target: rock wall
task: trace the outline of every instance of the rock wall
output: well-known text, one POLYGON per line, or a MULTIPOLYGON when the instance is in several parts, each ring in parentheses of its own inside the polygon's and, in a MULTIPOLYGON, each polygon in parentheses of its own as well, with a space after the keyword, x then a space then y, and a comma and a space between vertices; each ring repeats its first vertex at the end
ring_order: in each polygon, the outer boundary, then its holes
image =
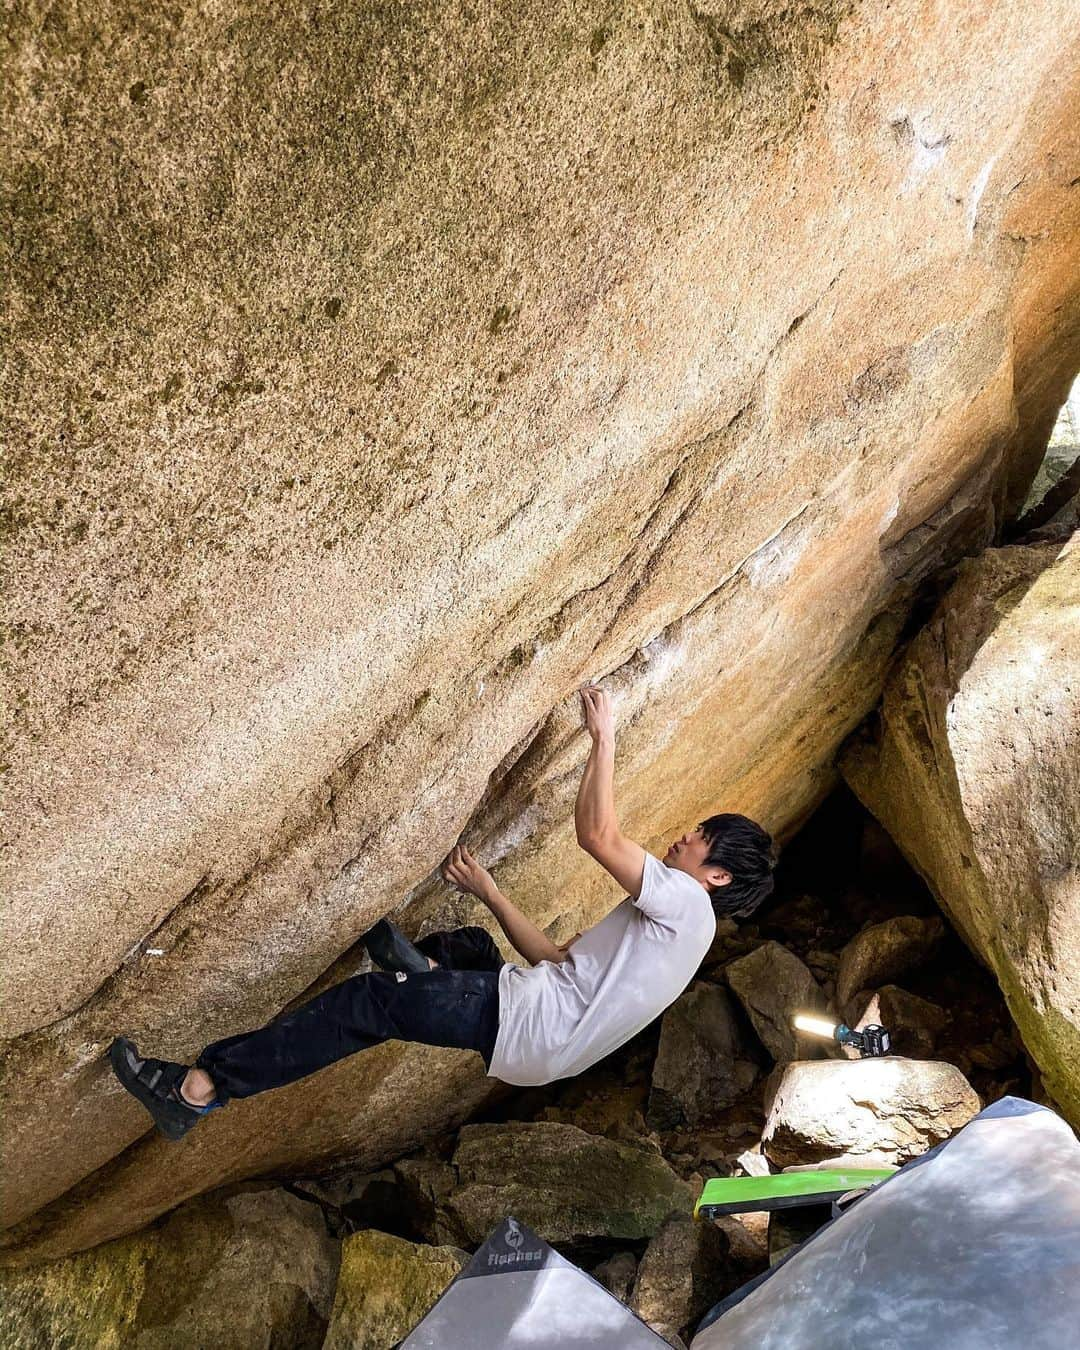
POLYGON ((1080 1125, 1080 549, 1074 534, 988 551, 963 565, 956 582, 889 678, 879 718, 847 748, 840 761, 846 779, 904 849, 970 944, 996 975, 1026 1045, 1042 1072, 1046 1089, 1074 1125, 1080 1125))
POLYGON ((464 1118, 491 1090, 474 1059, 389 1046, 226 1114, 178 1151, 146 1134, 146 1117, 110 1083, 100 1053, 119 1030, 159 1053, 186 1059, 210 1039, 255 1025, 352 961, 348 949, 377 916, 393 911, 412 929, 454 914, 432 871, 462 830, 507 891, 558 938, 596 919, 618 896, 574 846, 569 816, 584 747, 573 689, 587 675, 607 676, 620 729, 616 794, 625 828, 650 847, 715 809, 745 810, 785 839, 830 786, 834 749, 875 703, 890 654, 927 575, 989 542, 1023 495, 1077 357, 1077 69, 1067 0, 1026 12, 1004 0, 948 12, 928 1, 781 6, 768 0, 607 7, 547 1, 506 10, 449 5, 142 9, 29 4, 12 17, 4 61, 6 405, 12 470, 6 505, 10 734, 2 989, 5 1242, 24 1260, 101 1242, 220 1182, 351 1157, 369 1166, 464 1118))

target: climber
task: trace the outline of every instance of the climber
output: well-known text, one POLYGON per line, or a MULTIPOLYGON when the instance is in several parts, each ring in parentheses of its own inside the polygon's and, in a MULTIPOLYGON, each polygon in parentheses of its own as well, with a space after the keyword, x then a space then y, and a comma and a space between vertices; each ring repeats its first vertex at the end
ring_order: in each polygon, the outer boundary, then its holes
POLYGON ((614 725, 608 692, 591 684, 579 691, 592 744, 577 794, 575 820, 578 844, 614 877, 628 895, 594 927, 559 946, 499 891, 491 875, 460 842, 441 864, 442 879, 485 903, 528 966, 504 962, 487 930, 476 926, 432 934, 414 944, 390 922, 382 919, 362 939, 379 970, 349 978, 257 1030, 219 1040, 203 1050, 192 1065, 141 1057, 133 1042, 120 1036, 110 1045, 109 1060, 120 1082, 143 1104, 166 1139, 179 1139, 209 1111, 240 1098, 293 1082, 346 1056, 391 1038, 479 1051, 488 1074, 512 1085, 538 1085, 578 1074, 631 1038, 670 1005, 689 984, 714 939, 716 915, 747 916, 774 890, 772 836, 745 815, 715 814, 671 844, 662 861, 619 832, 613 801, 614 725))

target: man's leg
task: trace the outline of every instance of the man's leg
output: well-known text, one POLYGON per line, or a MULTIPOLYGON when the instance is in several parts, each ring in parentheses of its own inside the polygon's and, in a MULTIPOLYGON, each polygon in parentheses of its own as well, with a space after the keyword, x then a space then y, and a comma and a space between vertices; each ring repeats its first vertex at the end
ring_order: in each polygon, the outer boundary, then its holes
POLYGON ((490 933, 483 926, 466 926, 455 930, 432 933, 413 944, 425 955, 436 962, 438 966, 454 970, 469 970, 498 972, 505 963, 490 933))
POLYGON ((199 1071, 210 1078, 217 1101, 223 1102, 289 1084, 349 1055, 390 1038, 479 1051, 489 1065, 498 1026, 498 977, 491 971, 455 971, 441 968, 408 975, 380 972, 352 977, 254 1032, 226 1038, 209 1046, 199 1055, 182 1088, 185 1099, 204 1106, 211 1100, 199 1071))

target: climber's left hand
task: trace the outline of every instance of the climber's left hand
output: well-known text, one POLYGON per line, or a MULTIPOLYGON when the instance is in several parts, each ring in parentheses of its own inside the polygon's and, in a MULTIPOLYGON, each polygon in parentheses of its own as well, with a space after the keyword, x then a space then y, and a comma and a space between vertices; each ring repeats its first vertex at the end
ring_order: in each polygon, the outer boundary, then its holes
POLYGON ((441 871, 443 879, 460 890, 483 899, 495 885, 491 873, 477 861, 464 845, 459 842, 443 862, 441 871))

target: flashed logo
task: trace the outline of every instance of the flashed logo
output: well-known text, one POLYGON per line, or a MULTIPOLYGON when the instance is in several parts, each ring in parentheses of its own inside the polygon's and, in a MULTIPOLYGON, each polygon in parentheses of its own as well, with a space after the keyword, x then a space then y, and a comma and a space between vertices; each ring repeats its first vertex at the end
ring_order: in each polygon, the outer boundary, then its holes
POLYGON ((544 1252, 542 1248, 530 1249, 522 1249, 526 1239, 515 1219, 507 1217, 507 1230, 504 1236, 506 1244, 512 1249, 509 1253, 501 1254, 489 1251, 487 1263, 489 1267, 516 1264, 528 1264, 542 1262, 544 1252))

